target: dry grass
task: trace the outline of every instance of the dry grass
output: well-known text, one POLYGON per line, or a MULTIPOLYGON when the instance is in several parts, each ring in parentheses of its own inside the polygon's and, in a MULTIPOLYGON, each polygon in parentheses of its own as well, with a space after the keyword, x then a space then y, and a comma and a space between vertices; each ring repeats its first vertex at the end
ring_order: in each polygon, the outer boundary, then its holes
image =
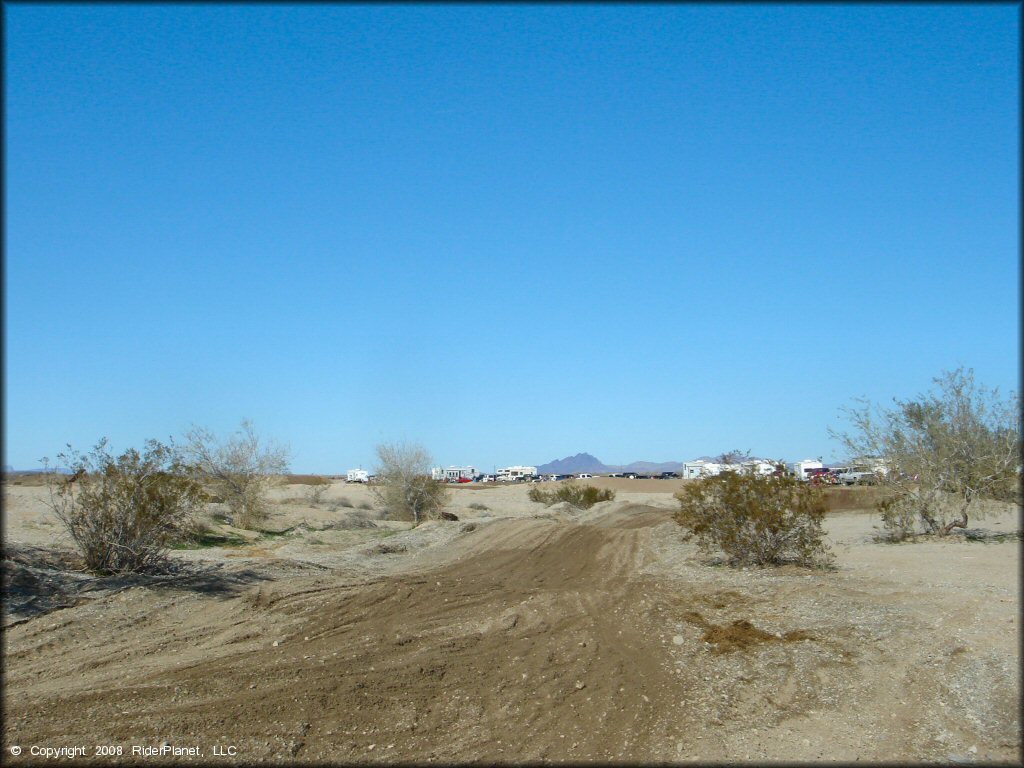
POLYGON ((16 472, 12 473, 3 473, 3 483, 16 486, 33 487, 40 487, 45 486, 47 482, 45 473, 21 472, 16 472))
POLYGON ((331 483, 328 477, 316 475, 292 474, 283 476, 283 483, 287 485, 306 485, 310 486, 325 485, 331 483))
POLYGON ((873 486, 832 486, 822 488, 822 494, 826 504, 828 513, 858 510, 874 511, 878 503, 893 495, 883 487, 873 486))
POLYGON ((816 639, 814 635, 805 630, 795 630, 779 635, 757 628, 749 620, 743 619, 734 620, 726 624, 718 625, 708 621, 699 613, 693 610, 685 612, 684 617, 688 622, 704 629, 702 640, 712 646, 712 653, 717 654, 748 650, 759 644, 774 642, 797 642, 816 639))

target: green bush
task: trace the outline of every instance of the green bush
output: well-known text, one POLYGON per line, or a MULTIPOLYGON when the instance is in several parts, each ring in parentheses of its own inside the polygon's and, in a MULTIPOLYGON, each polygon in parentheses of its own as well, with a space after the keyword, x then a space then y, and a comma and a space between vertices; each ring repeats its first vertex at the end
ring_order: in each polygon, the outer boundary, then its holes
POLYGON ((826 566, 832 557, 825 542, 822 524, 826 511, 825 501, 818 490, 793 478, 746 475, 728 472, 718 476, 689 482, 675 497, 681 504, 674 518, 690 537, 696 537, 698 545, 705 552, 722 551, 731 565, 765 565, 791 563, 809 566, 826 566))
POLYGON ((528 496, 531 501, 543 503, 547 506, 560 502, 567 502, 573 507, 579 509, 588 509, 598 502, 615 500, 615 491, 608 489, 599 489, 590 485, 582 485, 572 482, 566 482, 553 491, 544 491, 535 486, 530 489, 528 496))
POLYGON ((76 471, 70 478, 48 472, 49 505, 79 549, 89 570, 103 574, 158 572, 167 565, 169 548, 192 534, 195 514, 207 499, 200 486, 190 475, 177 450, 154 440, 147 441, 143 453, 131 448, 116 458, 109 452, 104 439, 87 455, 70 448, 57 456, 60 464, 76 471))

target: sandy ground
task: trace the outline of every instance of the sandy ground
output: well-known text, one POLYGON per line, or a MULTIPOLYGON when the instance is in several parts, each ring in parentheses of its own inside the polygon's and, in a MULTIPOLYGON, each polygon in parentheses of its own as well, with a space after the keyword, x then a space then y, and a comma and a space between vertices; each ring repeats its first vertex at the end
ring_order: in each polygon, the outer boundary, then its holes
POLYGON ((10 764, 47 761, 30 755, 31 748, 120 746, 121 757, 96 757, 97 762, 339 763, 344 762, 756 762, 777 761, 1020 762, 1020 515, 1017 509, 994 509, 969 532, 941 541, 887 546, 873 541, 874 514, 858 510, 830 515, 826 524, 837 563, 830 572, 785 568, 738 570, 717 565, 683 540, 671 518, 678 481, 604 480, 619 496, 586 512, 531 503, 523 486, 457 487, 449 508, 460 520, 409 525, 379 519, 365 487, 335 482, 315 506, 302 485, 274 489, 273 535, 236 546, 177 551, 178 577, 95 578, 80 573, 40 488, 5 485, 4 754, 10 764), (201 756, 132 757, 132 747, 195 748, 201 756))

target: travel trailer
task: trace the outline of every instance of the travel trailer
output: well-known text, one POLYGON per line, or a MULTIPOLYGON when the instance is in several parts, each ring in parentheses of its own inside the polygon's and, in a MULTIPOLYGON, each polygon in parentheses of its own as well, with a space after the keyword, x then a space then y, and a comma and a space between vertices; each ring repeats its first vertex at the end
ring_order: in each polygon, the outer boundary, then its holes
POLYGON ((431 473, 432 478, 439 481, 452 483, 469 482, 473 481, 478 475, 477 469, 471 466, 457 467, 452 466, 445 469, 440 467, 432 468, 431 473))
POLYGON ((823 469, 824 465, 820 460, 812 459, 806 459, 804 460, 790 463, 788 467, 793 476, 800 481, 806 481, 810 480, 809 470, 816 469, 823 469))

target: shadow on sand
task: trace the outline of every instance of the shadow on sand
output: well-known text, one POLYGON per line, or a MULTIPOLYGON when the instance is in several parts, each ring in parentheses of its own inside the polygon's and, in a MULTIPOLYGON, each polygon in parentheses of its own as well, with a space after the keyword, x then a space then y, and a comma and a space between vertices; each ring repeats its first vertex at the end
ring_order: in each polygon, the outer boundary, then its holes
POLYGON ((172 561, 163 572, 156 574, 133 574, 98 576, 84 571, 80 557, 69 550, 14 544, 4 547, 2 557, 3 599, 3 626, 8 627, 54 611, 137 587, 161 591, 192 592, 214 597, 228 598, 236 595, 254 584, 274 579, 271 574, 246 567, 227 567, 222 563, 199 563, 172 561))

